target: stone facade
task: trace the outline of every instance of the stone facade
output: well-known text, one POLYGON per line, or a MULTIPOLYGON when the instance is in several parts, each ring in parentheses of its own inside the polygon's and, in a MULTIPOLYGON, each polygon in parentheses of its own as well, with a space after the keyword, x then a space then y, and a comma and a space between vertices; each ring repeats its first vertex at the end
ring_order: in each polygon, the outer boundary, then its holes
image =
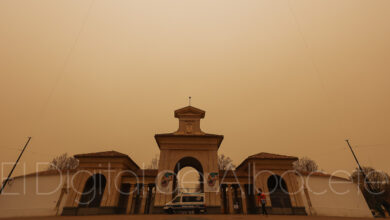
MULTIPOLYGON (((278 180, 287 190, 296 191, 298 187, 298 183, 292 168, 292 163, 298 158, 286 156, 264 153, 250 156, 239 165, 236 170, 219 170, 218 163, 218 151, 223 139, 223 135, 209 134, 202 131, 200 127, 200 120, 205 117, 205 111, 191 106, 188 106, 174 111, 174 116, 179 119, 179 129, 172 133, 156 134, 155 138, 160 151, 159 170, 147 170, 141 169, 126 155, 115 151, 75 155, 80 162, 78 170, 73 177, 73 185, 69 189, 66 203, 62 215, 119 214, 144 214, 161 213, 163 206, 173 198, 177 184, 176 175, 181 168, 189 166, 197 170, 203 180, 201 190, 205 195, 208 213, 221 213, 232 214, 236 213, 251 214, 258 213, 259 209, 255 196, 260 187, 265 193, 269 193, 269 178, 279 178, 278 180), (101 183, 93 185, 90 184, 97 181, 101 183)), ((300 194, 281 193, 279 189, 278 194, 267 196, 267 212, 278 214, 306 214, 303 202, 300 194)))
POLYGON ((261 210, 256 198, 260 189, 266 194, 266 209, 269 214, 298 215, 321 215, 357 217, 370 217, 370 211, 357 185, 346 179, 321 173, 297 173, 293 168, 293 164, 298 158, 294 157, 267 153, 261 153, 249 156, 235 169, 220 170, 218 164, 218 152, 224 137, 220 135, 206 133, 200 129, 200 121, 206 116, 204 111, 191 106, 175 110, 174 116, 179 120, 179 129, 172 133, 156 134, 155 139, 160 151, 160 155, 158 169, 141 169, 128 155, 112 151, 74 155, 79 161, 79 167, 75 170, 68 170, 64 172, 46 171, 14 178, 9 183, 4 192, 0 197, 1 217, 52 215, 92 215, 115 214, 157 214, 163 212, 163 206, 176 195, 178 186, 177 175, 180 170, 185 167, 192 167, 200 174, 200 184, 197 189, 205 194, 205 203, 208 214, 257 214, 261 210), (51 193, 43 195, 35 190, 42 188, 51 193), (350 192, 342 195, 338 192, 350 192))

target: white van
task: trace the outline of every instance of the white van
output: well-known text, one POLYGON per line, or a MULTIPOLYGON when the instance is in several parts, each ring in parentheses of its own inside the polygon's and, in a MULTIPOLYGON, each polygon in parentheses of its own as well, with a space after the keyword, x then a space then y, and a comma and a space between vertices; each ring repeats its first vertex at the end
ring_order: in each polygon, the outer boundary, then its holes
POLYGON ((164 207, 164 211, 169 214, 178 213, 193 213, 197 214, 202 213, 206 213, 205 198, 205 197, 204 193, 182 193, 178 195, 173 199, 173 200, 167 203, 164 207))

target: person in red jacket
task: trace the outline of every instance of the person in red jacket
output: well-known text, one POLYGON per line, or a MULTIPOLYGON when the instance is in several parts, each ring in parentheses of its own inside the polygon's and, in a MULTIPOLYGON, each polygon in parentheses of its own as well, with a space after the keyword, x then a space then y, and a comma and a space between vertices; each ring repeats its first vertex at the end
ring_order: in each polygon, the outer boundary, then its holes
POLYGON ((257 201, 260 207, 260 203, 261 204, 262 210, 262 214, 267 215, 268 215, 268 214, 266 210, 266 195, 263 193, 261 188, 259 188, 258 191, 257 197, 257 201))

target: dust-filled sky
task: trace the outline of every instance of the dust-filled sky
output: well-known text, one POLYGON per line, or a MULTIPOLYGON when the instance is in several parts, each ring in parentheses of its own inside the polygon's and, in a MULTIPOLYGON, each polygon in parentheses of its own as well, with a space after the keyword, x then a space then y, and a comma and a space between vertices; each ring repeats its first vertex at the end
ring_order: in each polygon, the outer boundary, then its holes
MULTIPOLYGON (((148 163, 158 151, 153 134, 175 131, 179 123, 173 116, 173 111, 188 104, 188 96, 192 96, 192 105, 207 111, 201 125, 203 131, 226 136, 218 152, 231 157, 236 165, 250 155, 261 152, 310 157, 327 173, 340 169, 350 172, 356 164, 344 140, 349 137, 363 165, 390 172, 390 98, 390 0, 152 0, 0 0, 0 162, 11 162, 16 159, 28 135, 33 137, 14 175, 34 171, 37 162, 45 162, 64 152, 72 154, 112 150, 126 153, 140 165, 148 163)), ((7 175, 12 165, 8 164, 1 171, 2 176, 7 175)))

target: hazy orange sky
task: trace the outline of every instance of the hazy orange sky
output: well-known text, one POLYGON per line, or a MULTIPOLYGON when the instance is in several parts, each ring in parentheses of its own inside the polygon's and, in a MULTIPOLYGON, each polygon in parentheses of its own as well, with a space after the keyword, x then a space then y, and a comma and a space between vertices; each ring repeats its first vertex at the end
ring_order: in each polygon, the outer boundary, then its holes
MULTIPOLYGON (((49 161, 55 156, 65 152, 70 154, 114 150, 128 154, 141 166, 143 162, 148 163, 158 151, 153 134, 175 131, 179 123, 173 116, 173 111, 188 104, 187 96, 193 96, 193 105, 206 111, 206 116, 201 125, 203 131, 226 136, 218 152, 231 157, 237 166, 248 155, 264 152, 311 157, 324 171, 331 172, 338 169, 352 170, 356 165, 344 140, 349 137, 362 164, 389 172, 390 136, 390 0, 138 0, 0 0, 0 145, 1 151, 0 162, 15 161, 28 135, 33 137, 15 174, 21 174, 25 161, 27 172, 34 171, 36 161, 49 161)), ((11 168, 9 164, 2 172, 4 177, 11 168)))

